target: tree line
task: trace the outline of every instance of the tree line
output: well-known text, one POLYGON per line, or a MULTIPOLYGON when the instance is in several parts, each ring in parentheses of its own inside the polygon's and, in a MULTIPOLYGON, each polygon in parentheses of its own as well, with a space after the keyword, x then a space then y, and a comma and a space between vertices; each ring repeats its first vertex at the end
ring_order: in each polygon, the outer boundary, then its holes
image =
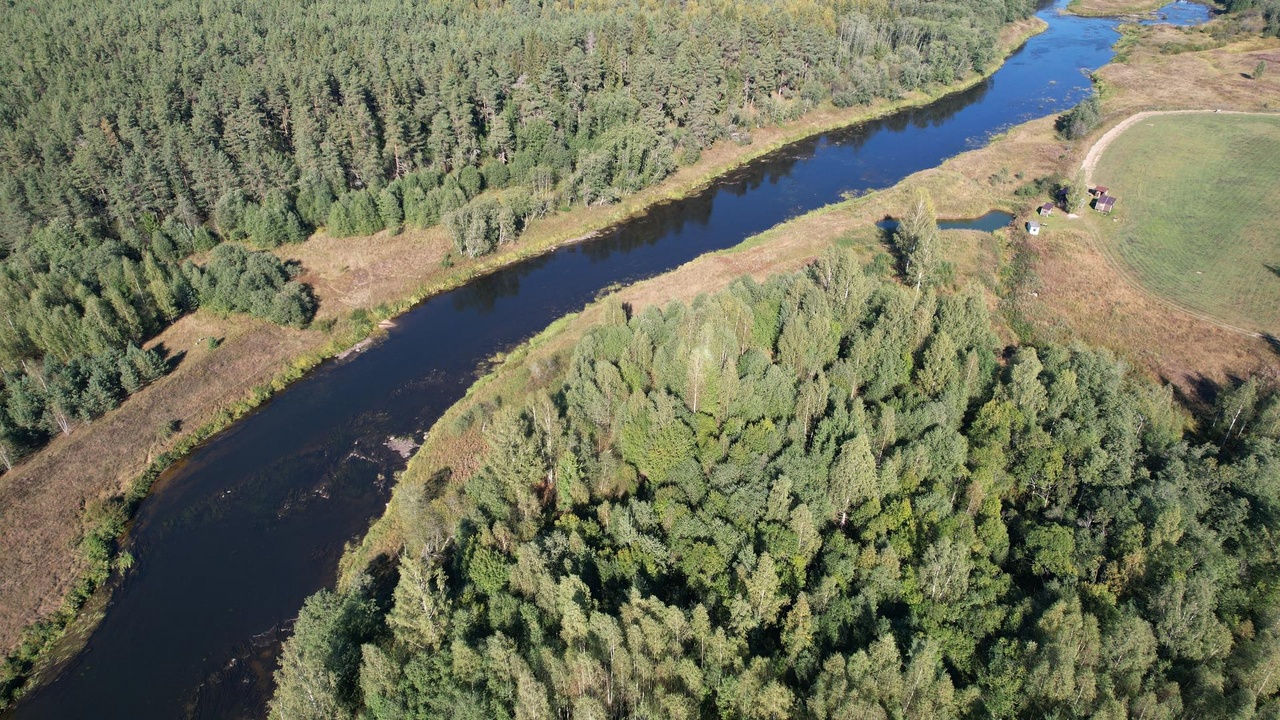
POLYGON ((465 478, 399 488, 391 508, 405 537, 391 591, 367 577, 341 592, 324 591, 309 599, 283 652, 271 714, 281 718, 701 718, 1275 717, 1280 709, 1280 594, 1275 536, 1280 510, 1280 393, 1257 379, 1223 391, 1214 410, 1191 425, 1169 390, 1137 376, 1108 352, 1077 346, 1000 348, 980 291, 949 294, 877 280, 834 250, 800 274, 739 282, 713 296, 632 315, 619 306, 583 338, 549 384, 518 401, 487 406, 453 430, 483 435, 479 469, 465 478))
POLYGON ((286 3, 232 1, 214 6, 183 0, 165 5, 130 0, 110 4, 74 3, 36 9, 24 2, 1 6, 0 96, 0 239, 10 246, 49 221, 100 222, 122 239, 170 216, 193 229, 208 221, 220 202, 246 202, 271 240, 327 222, 333 201, 353 189, 379 193, 395 180, 425 169, 458 175, 461 186, 560 188, 563 202, 595 202, 642 187, 732 128, 792 119, 823 100, 846 106, 950 80, 995 61, 997 30, 1031 9, 1029 0, 868 3, 839 0, 753 2, 722 0, 690 9, 679 3, 580 3, 567 7, 525 2, 481 5, 456 0, 286 3))

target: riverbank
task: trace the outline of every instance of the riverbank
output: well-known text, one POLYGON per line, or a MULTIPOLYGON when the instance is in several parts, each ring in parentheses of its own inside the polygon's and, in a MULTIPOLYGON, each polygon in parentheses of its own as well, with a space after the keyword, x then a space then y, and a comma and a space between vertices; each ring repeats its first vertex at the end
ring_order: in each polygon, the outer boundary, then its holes
POLYGON ((635 311, 716 291, 744 275, 758 279, 802 268, 833 244, 883 266, 888 253, 875 223, 886 216, 900 216, 917 188, 929 189, 940 217, 975 217, 995 208, 1016 214, 1015 226, 994 233, 954 230, 941 233, 944 260, 952 265, 953 288, 977 287, 987 299, 1005 343, 1079 341, 1111 349, 1149 377, 1169 383, 1185 404, 1203 403, 1219 384, 1250 373, 1280 372, 1280 358, 1265 340, 1233 331, 1164 303, 1120 274, 1100 251, 1089 224, 1054 213, 1036 239, 1019 229, 1046 197, 1017 192, 1039 178, 1072 178, 1096 140, 1139 111, 1217 107, 1245 112, 1280 107, 1280 83, 1260 85, 1240 76, 1240 70, 1280 50, 1280 40, 1245 39, 1212 49, 1167 53, 1186 33, 1169 28, 1133 29, 1128 59, 1097 71, 1103 101, 1104 121, 1086 137, 1070 144, 1057 137, 1052 116, 1012 128, 984 148, 959 155, 934 168, 913 175, 890 189, 816 210, 749 239, 730 250, 703 256, 669 273, 626 287, 557 322, 510 354, 439 419, 397 485, 387 512, 341 562, 342 585, 351 582, 376 557, 395 554, 423 503, 446 502, 474 471, 485 440, 477 420, 487 408, 517 404, 525 394, 544 390, 535 368, 563 366, 580 336, 623 303, 635 311), (1165 77, 1181 78, 1172 87, 1165 77))
MULTIPOLYGON (((179 360, 175 371, 93 424, 57 440, 0 480, 0 647, 11 651, 22 639, 22 627, 42 618, 48 623, 27 636, 26 663, 58 637, 89 594, 93 581, 111 568, 110 554, 90 560, 77 551, 81 536, 89 536, 110 549, 112 533, 103 538, 103 528, 116 530, 156 477, 199 442, 225 428, 324 359, 354 345, 375 331, 377 321, 389 318, 424 299, 503 266, 577 240, 660 203, 688 195, 727 172, 784 145, 821 132, 929 102, 982 81, 977 74, 956 85, 858 109, 819 111, 788 127, 756 131, 750 147, 723 142, 661 184, 612 207, 579 210, 533 224, 519 244, 505 253, 448 268, 441 266, 450 244, 442 229, 365 239, 333 240, 322 235, 280 253, 301 262, 322 304, 312 330, 289 330, 244 318, 218 318, 202 312, 185 317, 155 340, 179 360), (111 523, 94 522, 87 528, 83 519, 100 515, 83 509, 101 504, 104 498, 124 498, 111 503, 111 523)), ((1007 27, 1002 43, 1006 56, 1045 25, 1033 18, 1007 27)))

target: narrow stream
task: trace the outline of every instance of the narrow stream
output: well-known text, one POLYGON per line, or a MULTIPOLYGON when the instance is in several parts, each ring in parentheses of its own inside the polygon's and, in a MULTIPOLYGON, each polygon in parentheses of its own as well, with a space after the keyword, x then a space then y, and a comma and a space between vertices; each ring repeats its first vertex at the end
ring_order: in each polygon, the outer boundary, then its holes
MULTIPOLYGON (((305 597, 332 583, 344 544, 356 540, 383 509, 395 474, 406 462, 383 444, 393 435, 420 438, 438 416, 464 393, 484 359, 531 336, 555 319, 590 302, 602 288, 660 274, 709 251, 725 248, 798 214, 838 200, 843 192, 883 188, 965 150, 983 145, 991 135, 1021 122, 1069 108, 1090 90, 1085 73, 1109 62, 1117 35, 1113 21, 1060 16, 1054 6, 1040 12, 1051 28, 1028 42, 987 82, 927 106, 793 144, 725 177, 695 197, 663 205, 588 242, 534 258, 427 301, 401 318, 388 337, 359 355, 325 364, 209 443, 163 477, 141 508, 128 541, 139 562, 117 589, 105 618, 82 651, 53 682, 33 691, 5 718, 71 720, 85 718, 255 718, 264 716, 280 641, 305 597)), ((1208 17, 1189 15, 1178 5, 1183 24, 1208 17)))

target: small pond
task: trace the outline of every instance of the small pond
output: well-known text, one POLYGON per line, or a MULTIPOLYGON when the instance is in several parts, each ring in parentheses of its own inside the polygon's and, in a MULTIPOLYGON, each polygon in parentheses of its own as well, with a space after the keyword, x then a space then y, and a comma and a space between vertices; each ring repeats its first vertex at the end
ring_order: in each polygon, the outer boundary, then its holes
MULTIPOLYGON (((938 227, 942 230, 976 230, 984 232, 991 232, 1009 225, 1015 216, 1006 212, 993 210, 978 218, 964 219, 938 220, 938 227)), ((875 224, 878 228, 888 231, 896 230, 899 223, 896 219, 887 218, 875 224)))

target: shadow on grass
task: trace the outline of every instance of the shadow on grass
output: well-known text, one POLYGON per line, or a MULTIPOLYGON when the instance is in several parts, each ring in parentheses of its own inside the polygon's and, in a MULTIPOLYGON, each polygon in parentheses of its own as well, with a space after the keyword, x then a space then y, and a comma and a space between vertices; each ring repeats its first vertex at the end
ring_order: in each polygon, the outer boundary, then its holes
POLYGON ((1191 391, 1184 391, 1181 386, 1168 377, 1162 376, 1161 381, 1172 386, 1176 401, 1180 404, 1196 413, 1203 413, 1211 411, 1220 393, 1224 390, 1238 386, 1244 382, 1245 378, 1229 374, 1224 382, 1219 382, 1209 378, 1202 374, 1196 373, 1185 378, 1191 391))
POLYGON ((1280 355, 1280 338, 1271 333, 1262 333, 1261 338, 1275 354, 1280 355))
POLYGON ((896 231, 899 225, 899 220, 887 215, 880 222, 876 223, 879 241, 887 250, 894 261, 894 268, 905 277, 906 263, 906 257, 895 242, 896 231))
POLYGON ((1171 386, 1176 402, 1184 407, 1199 409, 1211 404, 1218 391, 1218 385, 1201 374, 1195 374, 1186 378, 1188 389, 1184 390, 1183 386, 1166 376, 1161 376, 1160 381, 1164 384, 1171 386))
POLYGON ((177 369, 185 359, 187 355, 187 351, 183 350, 173 353, 162 343, 158 343, 153 349, 164 361, 166 368, 166 373, 170 373, 177 369))

